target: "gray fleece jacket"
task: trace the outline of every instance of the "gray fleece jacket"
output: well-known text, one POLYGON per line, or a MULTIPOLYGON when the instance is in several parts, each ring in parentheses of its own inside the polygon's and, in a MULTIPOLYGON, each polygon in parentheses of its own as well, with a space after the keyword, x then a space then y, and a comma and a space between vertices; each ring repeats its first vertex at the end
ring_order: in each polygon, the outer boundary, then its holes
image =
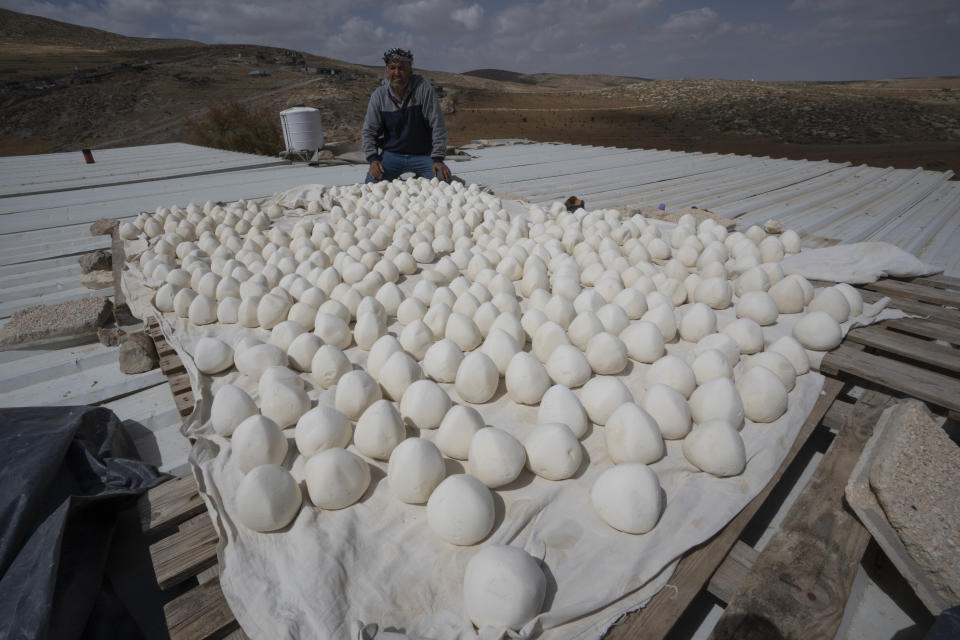
POLYGON ((371 95, 362 131, 363 151, 368 162, 381 158, 378 148, 400 154, 421 155, 430 155, 435 162, 444 161, 446 150, 447 130, 439 101, 430 83, 420 75, 412 75, 403 101, 398 101, 391 90, 387 79, 371 95))

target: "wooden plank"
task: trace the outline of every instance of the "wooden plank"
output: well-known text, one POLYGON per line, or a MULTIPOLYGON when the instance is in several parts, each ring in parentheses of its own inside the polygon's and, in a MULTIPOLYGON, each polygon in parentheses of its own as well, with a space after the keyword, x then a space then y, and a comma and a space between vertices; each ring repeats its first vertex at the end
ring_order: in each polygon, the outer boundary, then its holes
POLYGON ((166 341, 161 339, 155 340, 155 344, 159 357, 166 357, 171 356, 176 354, 175 349, 171 346, 166 341))
POLYGON ((211 523, 209 514, 204 512, 182 523, 177 532, 151 545, 150 551, 159 587, 166 589, 196 575, 216 562, 216 551, 218 536, 211 523))
POLYGON ((218 581, 210 581, 188 591, 165 605, 164 609, 171 640, 194 640, 225 637, 239 627, 232 612, 225 600, 218 581))
POLYGON ((180 374, 169 377, 168 381, 172 392, 175 395, 192 390, 189 375, 185 374, 180 374))
POLYGON ((833 638, 839 626, 859 562, 871 537, 855 517, 846 510, 843 500, 846 482, 883 410, 894 401, 889 395, 868 389, 857 402, 850 419, 831 444, 809 482, 781 524, 780 528, 757 558, 739 593, 729 604, 715 627, 712 637, 718 640, 732 638, 833 638))
POLYGON ((195 400, 193 392, 183 393, 174 396, 174 400, 180 415, 184 417, 188 416, 194 411, 195 400))
POLYGON ((139 499, 138 508, 140 513, 141 527, 144 533, 150 534, 173 528, 180 523, 205 511, 205 505, 199 494, 195 479, 191 473, 167 481, 150 490, 139 499))
POLYGON ((115 225, 110 235, 111 239, 111 250, 112 268, 114 295, 114 305, 119 306, 126 304, 125 297, 121 285, 122 273, 126 260, 124 245, 124 241, 119 235, 119 226, 115 225))
POLYGON ((741 585, 746 577, 751 571, 759 552, 742 541, 738 540, 711 578, 707 587, 708 591, 723 602, 730 602, 740 590, 741 585))
POLYGON ((888 328, 930 338, 943 340, 956 345, 960 345, 960 327, 953 326, 933 321, 916 318, 902 318, 883 321, 880 325, 888 328))
POLYGON ((950 291, 955 291, 960 292, 960 278, 953 278, 942 274, 934 276, 926 276, 914 279, 910 281, 929 287, 933 287, 937 289, 946 289, 950 291))
POLYGON ((643 609, 629 614, 608 632, 605 638, 609 640, 631 640, 642 637, 646 640, 659 640, 665 636, 693 599, 700 591, 738 539, 744 529, 764 502, 844 386, 839 380, 827 378, 822 392, 784 461, 763 490, 723 529, 711 539, 690 552, 682 559, 670 581, 675 588, 664 589, 657 593, 643 609))
POLYGON ((223 637, 223 640, 249 640, 249 637, 243 632, 242 628, 238 627, 234 631, 223 637))
POLYGON ((846 339, 860 344, 878 349, 900 356, 952 371, 960 372, 960 351, 956 350, 951 347, 937 344, 926 340, 916 338, 875 326, 868 326, 854 329, 849 332, 846 339))
POLYGON ((854 405, 853 403, 843 402, 838 398, 831 406, 823 418, 822 424, 830 430, 835 432, 840 430, 850 414, 854 405))
POLYGON ((842 343, 838 348, 826 354, 821 364, 821 370, 828 373, 835 373, 841 371, 930 402, 953 411, 960 411, 960 380, 915 366, 853 349, 842 343))
POLYGON ((901 297, 943 306, 960 307, 960 293, 924 285, 918 282, 910 282, 888 279, 884 279, 864 286, 865 288, 888 295, 901 297))
POLYGON ((162 372, 169 377, 170 376, 177 373, 181 373, 185 371, 184 365, 178 356, 174 353, 173 355, 165 356, 159 358, 159 365, 162 372))
POLYGON ((932 276, 918 277, 913 279, 912 282, 921 283, 928 286, 944 289, 952 290, 960 292, 960 278, 951 277, 941 274, 932 276))

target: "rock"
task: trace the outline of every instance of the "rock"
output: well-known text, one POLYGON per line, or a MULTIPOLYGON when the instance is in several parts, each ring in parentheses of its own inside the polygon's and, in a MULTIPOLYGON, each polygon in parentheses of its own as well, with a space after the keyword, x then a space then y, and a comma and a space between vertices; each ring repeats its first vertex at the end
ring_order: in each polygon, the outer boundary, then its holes
POLYGON ((960 604, 960 529, 956 526, 960 519, 960 449, 934 420, 923 404, 915 399, 902 402, 892 419, 891 428, 870 470, 870 484, 888 520, 912 558, 930 579, 939 595, 952 605, 960 604))
POLYGON ((762 227, 765 232, 772 235, 777 235, 781 234, 783 230, 780 222, 774 219, 770 219, 765 222, 762 227))
POLYGON ((103 250, 97 250, 92 252, 84 254, 80 257, 78 261, 81 266, 83 273, 88 273, 92 271, 108 271, 112 269, 112 255, 109 251, 103 250))
POLYGON ((143 320, 134 316, 127 303, 123 302, 115 302, 114 309, 114 315, 117 325, 122 326, 141 323, 143 320))
POLYGON ((114 286, 114 280, 112 271, 92 271, 81 276, 81 283, 88 289, 96 290, 108 288, 114 286))
POLYGON ((101 328, 97 330, 97 336, 101 344, 110 347, 118 346, 125 341, 127 334, 122 329, 114 327, 115 328, 101 328))
POLYGON ((326 149, 318 149, 311 158, 311 162, 326 161, 335 159, 335 156, 332 150, 326 149))
POLYGON ((102 296, 74 300, 54 305, 37 305, 14 313, 9 321, 0 331, 0 348, 9 347, 23 347, 45 343, 67 338, 96 335, 97 329, 105 325, 111 319, 113 305, 109 298, 102 296))
POLYGON ((568 212, 573 212, 580 208, 584 208, 585 204, 583 200, 575 196, 571 196, 565 200, 564 205, 568 212))
POLYGON ((118 353, 119 364, 121 371, 127 374, 135 374, 150 371, 158 365, 159 359, 155 346, 151 338, 143 332, 129 334, 126 341, 120 347, 118 353))
POLYGON ((90 227, 90 233, 92 236, 105 235, 112 235, 113 231, 118 227, 120 221, 107 218, 102 218, 94 222, 90 227))

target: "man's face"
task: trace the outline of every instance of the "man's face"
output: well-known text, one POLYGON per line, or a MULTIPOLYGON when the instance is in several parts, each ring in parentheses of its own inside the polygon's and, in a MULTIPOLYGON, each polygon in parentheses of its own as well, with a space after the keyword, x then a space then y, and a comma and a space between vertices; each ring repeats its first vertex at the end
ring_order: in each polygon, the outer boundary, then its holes
POLYGON ((405 90, 412 74, 412 66, 410 62, 404 61, 392 61, 386 64, 386 75, 393 90, 401 92, 405 90))

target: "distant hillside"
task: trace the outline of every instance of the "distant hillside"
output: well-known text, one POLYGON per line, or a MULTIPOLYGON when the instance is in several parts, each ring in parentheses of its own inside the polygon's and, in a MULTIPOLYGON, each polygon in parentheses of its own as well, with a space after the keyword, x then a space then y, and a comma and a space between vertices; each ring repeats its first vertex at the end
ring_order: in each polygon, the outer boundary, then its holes
POLYGON ((512 82, 526 84, 536 84, 535 80, 529 76, 522 74, 510 71, 495 69, 480 69, 465 72, 461 75, 472 76, 503 82, 512 82))
POLYGON ((554 89, 568 91, 601 89, 607 87, 624 86, 648 79, 642 78, 595 74, 584 75, 545 73, 526 74, 496 69, 480 69, 466 72, 462 76, 470 76, 503 82, 526 85, 533 85, 543 89, 554 89))
POLYGON ((21 42, 33 45, 54 45, 58 46, 120 51, 145 50, 189 46, 203 46, 202 43, 189 40, 128 37, 97 29, 70 24, 46 18, 0 9, 0 42, 21 42))

